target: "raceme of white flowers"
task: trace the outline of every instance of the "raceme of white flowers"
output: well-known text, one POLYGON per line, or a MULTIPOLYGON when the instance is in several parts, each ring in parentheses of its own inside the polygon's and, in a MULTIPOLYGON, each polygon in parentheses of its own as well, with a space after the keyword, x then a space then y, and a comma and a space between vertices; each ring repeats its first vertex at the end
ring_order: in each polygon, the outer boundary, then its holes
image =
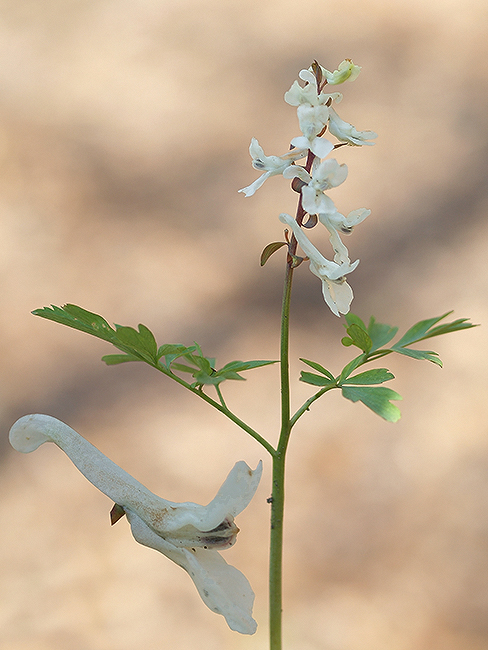
POLYGON ((33 451, 46 442, 53 442, 63 450, 75 465, 93 485, 115 502, 111 515, 113 524, 125 514, 130 524, 133 536, 140 543, 161 552, 188 572, 205 604, 213 611, 224 616, 231 629, 244 634, 253 634, 258 626, 252 616, 254 594, 246 577, 223 559, 219 552, 233 546, 239 531, 233 519, 248 506, 257 488, 262 472, 262 462, 252 471, 244 461, 236 463, 215 497, 206 507, 191 502, 175 503, 158 497, 104 455, 94 446, 64 423, 50 416, 37 414, 22 417, 11 428, 9 438, 15 450, 27 453, 33 451))
POLYGON ((255 182, 239 191, 250 197, 260 188, 269 177, 276 175, 301 181, 301 206, 306 213, 318 216, 318 221, 328 229, 334 253, 333 261, 327 259, 317 250, 296 220, 285 213, 278 218, 290 228, 298 243, 310 261, 310 270, 321 279, 324 299, 334 314, 338 316, 348 313, 353 296, 352 290, 344 277, 358 266, 359 260, 351 263, 347 249, 338 233, 348 234, 371 213, 364 207, 353 211, 346 217, 339 212, 327 192, 345 181, 348 173, 347 166, 327 157, 336 147, 344 144, 352 146, 372 145, 377 134, 371 131, 358 131, 353 125, 342 120, 331 105, 340 102, 343 96, 340 92, 325 93, 324 87, 356 80, 361 68, 347 58, 332 73, 316 63, 308 69, 300 71, 299 76, 305 85, 295 81, 283 98, 289 105, 296 106, 301 135, 291 139, 290 150, 282 156, 266 156, 263 149, 254 137, 251 142, 250 151, 253 167, 263 173, 255 182), (335 145, 323 136, 327 131, 340 141, 335 145), (307 157, 309 171, 296 162, 307 157))

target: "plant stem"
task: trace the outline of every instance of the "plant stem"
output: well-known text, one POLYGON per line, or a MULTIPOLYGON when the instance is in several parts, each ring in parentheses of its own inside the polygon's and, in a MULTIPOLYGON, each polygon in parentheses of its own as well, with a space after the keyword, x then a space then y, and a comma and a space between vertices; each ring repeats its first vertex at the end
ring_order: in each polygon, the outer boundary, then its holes
MULTIPOLYGON (((272 477, 270 551, 269 580, 269 610, 270 650, 282 650, 282 580, 283 536, 285 485, 285 466, 286 452, 292 427, 298 417, 291 421, 289 366, 289 325, 291 294, 294 265, 294 258, 297 247, 297 239, 292 235, 289 245, 283 294, 281 318, 280 361, 281 396, 281 429, 278 444, 272 458, 273 462, 272 477)), ((297 223, 301 225, 306 214, 302 206, 302 198, 300 193, 297 209, 296 218, 297 223)), ((310 172, 315 155, 309 150, 305 167, 306 171, 310 172)))
POLYGON ((282 412, 280 437, 276 452, 273 458, 271 512, 270 556, 269 579, 269 600, 270 650, 281 650, 282 646, 282 571, 284 500, 285 492, 285 464, 286 450, 291 430, 290 413, 289 358, 289 324, 290 304, 293 270, 289 260, 287 266, 283 296, 281 323, 281 348, 280 352, 281 368, 281 406, 282 412))
POLYGON ((215 387, 221 404, 224 408, 228 410, 227 406, 223 397, 222 393, 218 384, 215 387))
POLYGON ((190 385, 190 384, 160 364, 152 364, 156 369, 200 398, 222 413, 257 441, 273 456, 276 452, 275 448, 262 436, 251 427, 239 418, 227 407, 213 399, 203 391, 190 385))
POLYGON ((307 411, 308 411, 311 405, 312 404, 323 395, 330 390, 338 387, 333 385, 323 388, 314 395, 307 400, 296 412, 292 417, 290 421, 291 428, 293 427, 299 418, 307 411))

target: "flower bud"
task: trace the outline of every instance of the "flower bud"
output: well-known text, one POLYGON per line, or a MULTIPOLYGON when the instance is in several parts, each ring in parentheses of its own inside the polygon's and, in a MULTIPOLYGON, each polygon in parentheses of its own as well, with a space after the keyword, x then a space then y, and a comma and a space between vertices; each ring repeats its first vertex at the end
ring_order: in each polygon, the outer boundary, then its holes
POLYGON ((345 82, 346 80, 353 81, 358 77, 361 67, 354 64, 351 59, 345 59, 339 64, 338 69, 331 73, 327 70, 324 69, 324 73, 329 85, 336 85, 345 82))

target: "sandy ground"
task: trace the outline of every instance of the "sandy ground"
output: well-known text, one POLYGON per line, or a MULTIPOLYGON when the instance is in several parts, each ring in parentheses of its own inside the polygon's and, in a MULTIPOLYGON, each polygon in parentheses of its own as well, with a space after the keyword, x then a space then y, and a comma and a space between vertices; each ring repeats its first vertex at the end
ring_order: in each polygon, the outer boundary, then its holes
MULTIPOLYGON (((346 56, 364 67, 356 83, 346 85, 340 117, 379 134, 376 147, 340 149, 337 158, 349 165, 349 178, 332 196, 343 213, 365 205, 373 212, 347 241, 352 258, 362 262, 349 279, 355 291, 354 313, 402 326, 454 309, 456 317, 468 317, 485 326, 434 341, 446 367, 389 357, 402 400, 403 419, 394 426, 334 394, 315 405, 297 427, 290 445, 285 564, 285 637, 289 650, 483 650, 488 644, 488 454, 486 382, 488 154, 488 7, 483 0, 325 2, 180 0, 1 0, 0 7, 0 199, 1 346, 0 599, 0 650, 266 649, 269 462, 259 446, 228 421, 148 368, 129 364, 109 369, 99 359, 111 350, 102 342, 29 315, 38 306, 73 302, 121 324, 146 323, 161 342, 199 343, 222 364, 233 359, 277 358, 283 258, 278 252, 262 270, 257 262, 262 248, 283 235, 278 213, 294 210, 296 196, 282 179, 273 178, 250 200, 235 191, 255 179, 246 149, 255 135, 268 153, 282 154, 298 131, 295 111, 281 99, 301 69, 316 58, 331 70, 346 56), (67 422, 155 492, 171 500, 208 502, 236 460, 265 461, 265 475, 254 502, 239 518, 239 543, 225 555, 248 576, 256 592, 255 614, 260 626, 254 637, 240 637, 203 606, 188 576, 164 557, 134 543, 125 520, 110 528, 107 517, 112 504, 83 478, 54 445, 24 457, 8 447, 7 431, 18 416, 34 412, 49 413, 67 422)), ((344 328, 323 304, 318 280, 303 266, 297 271, 292 318, 292 376, 296 379, 302 367, 297 357, 313 358, 337 372, 351 356, 338 342, 344 328)), ((249 373, 249 381, 230 385, 225 393, 234 410, 273 441, 277 438, 279 386, 276 366, 249 373)), ((307 386, 293 382, 295 408, 311 394, 307 386)))

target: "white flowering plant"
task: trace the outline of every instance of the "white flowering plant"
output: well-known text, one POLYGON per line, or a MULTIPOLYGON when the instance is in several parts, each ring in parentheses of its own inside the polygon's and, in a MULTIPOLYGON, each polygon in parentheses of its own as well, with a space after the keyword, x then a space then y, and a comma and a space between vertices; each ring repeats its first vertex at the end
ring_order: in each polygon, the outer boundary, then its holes
MULTIPOLYGON (((345 216, 339 212, 329 192, 346 181, 348 168, 329 155, 343 146, 369 146, 377 136, 373 131, 360 131, 340 118, 333 106, 342 101, 342 94, 328 88, 357 78, 361 69, 347 58, 332 73, 314 61, 310 68, 302 70, 284 97, 286 103, 296 108, 301 134, 290 139, 288 153, 268 156, 254 137, 249 148, 253 168, 262 173, 254 182, 239 191, 249 198, 273 175, 291 180, 291 187, 298 195, 296 217, 281 212, 278 219, 285 226, 283 239, 266 245, 260 258, 263 267, 271 255, 282 249, 286 251, 279 360, 231 361, 218 369, 215 358, 205 356, 198 344, 158 344, 148 327, 111 326, 103 317, 72 304, 37 309, 32 313, 100 338, 118 350, 101 358, 108 366, 129 362, 145 362, 223 414, 268 451, 272 463, 269 587, 270 650, 282 649, 282 571, 285 468, 289 438, 294 427, 315 401, 335 388, 349 401, 360 402, 387 421, 397 422, 401 410, 393 403, 402 397, 384 384, 395 377, 387 368, 358 369, 393 353, 443 366, 436 352, 411 346, 440 335, 474 327, 466 318, 444 322, 449 313, 417 322, 391 345, 399 329, 370 318, 367 323, 349 311, 354 294, 345 277, 356 269, 360 260, 352 261, 341 236, 348 235, 372 213, 368 208, 357 208, 345 216), (312 387, 312 395, 292 414, 289 357, 289 318, 293 275, 305 260, 313 274, 320 279, 325 302, 335 316, 344 318, 345 335, 340 343, 357 352, 339 373, 331 371, 318 361, 301 359, 306 367, 298 379, 312 387), (276 445, 231 411, 224 398, 222 386, 228 380, 243 380, 243 372, 278 362, 281 390, 281 427, 276 445), (315 247, 308 235, 316 227, 326 229, 334 255, 330 260, 315 247)), ((252 615, 254 594, 246 577, 219 554, 235 543, 238 530, 234 518, 248 506, 257 489, 262 474, 262 462, 253 470, 243 460, 236 463, 214 499, 207 505, 171 502, 156 496, 67 425, 52 416, 38 414, 21 417, 10 429, 10 442, 17 451, 31 452, 47 441, 58 445, 92 484, 112 500, 111 524, 126 516, 135 540, 162 553, 189 573, 204 603, 213 611, 223 616, 231 629, 243 634, 253 634, 258 626, 252 615)))

